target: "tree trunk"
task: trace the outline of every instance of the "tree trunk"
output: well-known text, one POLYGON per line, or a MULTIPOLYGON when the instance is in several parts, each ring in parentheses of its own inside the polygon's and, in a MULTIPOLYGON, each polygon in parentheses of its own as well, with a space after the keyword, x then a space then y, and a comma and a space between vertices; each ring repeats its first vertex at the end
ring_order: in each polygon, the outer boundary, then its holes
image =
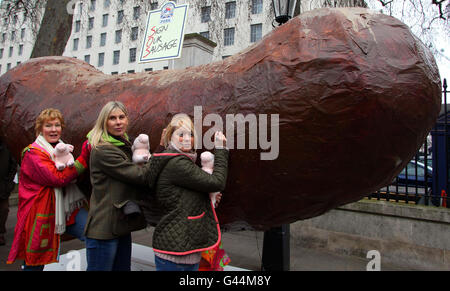
POLYGON ((301 2, 303 1, 299 0, 296 2, 296 6, 294 10, 294 14, 293 17, 294 17, 298 16, 301 12, 301 2))
POLYGON ((67 10, 67 5, 71 0, 48 0, 46 6, 45 11, 32 53, 31 58, 47 56, 61 56, 65 49, 66 44, 71 34, 73 15, 69 14, 67 10))

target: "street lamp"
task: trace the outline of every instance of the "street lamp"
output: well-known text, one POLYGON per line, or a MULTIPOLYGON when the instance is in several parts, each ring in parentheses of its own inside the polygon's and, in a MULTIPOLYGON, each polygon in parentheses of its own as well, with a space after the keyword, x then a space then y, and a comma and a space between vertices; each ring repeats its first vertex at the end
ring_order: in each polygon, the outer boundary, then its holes
MULTIPOLYGON (((275 14, 275 20, 278 24, 279 26, 287 22, 287 21, 293 17, 296 4, 297 0, 272 0, 275 14)), ((274 27, 273 23, 272 24, 274 27)))
MULTIPOLYGON (((261 269, 265 271, 290 271, 290 224, 284 224, 277 227, 272 227, 264 232, 262 262, 261 269)), ((279 26, 289 21, 293 17, 297 0, 272 0, 275 14, 275 20, 279 26)), ((275 26, 272 21, 273 28, 275 26)))

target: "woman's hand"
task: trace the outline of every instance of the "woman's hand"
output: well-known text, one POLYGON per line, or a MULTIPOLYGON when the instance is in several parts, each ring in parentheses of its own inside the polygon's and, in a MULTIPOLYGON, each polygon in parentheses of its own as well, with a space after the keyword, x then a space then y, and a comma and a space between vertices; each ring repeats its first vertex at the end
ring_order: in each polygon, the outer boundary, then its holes
POLYGON ((227 140, 225 136, 222 131, 218 131, 214 133, 216 134, 215 135, 214 139, 215 148, 225 148, 226 146, 226 142, 227 140))
POLYGON ((222 193, 218 193, 218 195, 217 193, 215 197, 216 201, 214 207, 217 208, 220 202, 222 197, 222 193))

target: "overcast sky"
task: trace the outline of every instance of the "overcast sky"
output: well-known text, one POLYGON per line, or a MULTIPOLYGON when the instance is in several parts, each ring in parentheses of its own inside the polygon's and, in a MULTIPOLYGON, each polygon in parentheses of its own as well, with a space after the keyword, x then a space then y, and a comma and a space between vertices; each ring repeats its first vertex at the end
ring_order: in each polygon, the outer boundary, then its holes
MULTIPOLYGON (((395 0, 393 3, 397 5, 392 7, 393 16, 400 20, 409 26, 414 34, 420 38, 425 44, 424 36, 420 35, 422 29, 420 26, 422 15, 412 6, 407 6, 411 3, 420 1, 422 5, 417 7, 423 6, 427 17, 431 17, 433 13, 437 13, 438 7, 432 4, 432 0, 415 0, 407 1, 395 0)), ((432 37, 435 40, 433 42, 439 53, 434 55, 439 68, 442 81, 446 77, 448 84, 450 81, 450 35, 444 32, 444 21, 434 21, 429 34, 428 37, 432 37)), ((366 0, 370 8, 378 11, 383 8, 379 0, 366 0)), ((444 2, 444 7, 448 3, 444 2)))

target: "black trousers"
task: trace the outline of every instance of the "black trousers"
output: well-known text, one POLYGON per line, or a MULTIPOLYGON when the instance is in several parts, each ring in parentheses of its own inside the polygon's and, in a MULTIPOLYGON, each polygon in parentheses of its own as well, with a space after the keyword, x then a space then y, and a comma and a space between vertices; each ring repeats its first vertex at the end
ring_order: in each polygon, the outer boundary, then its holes
POLYGON ((6 222, 8 217, 9 211, 9 199, 0 199, 0 235, 6 233, 6 222))

